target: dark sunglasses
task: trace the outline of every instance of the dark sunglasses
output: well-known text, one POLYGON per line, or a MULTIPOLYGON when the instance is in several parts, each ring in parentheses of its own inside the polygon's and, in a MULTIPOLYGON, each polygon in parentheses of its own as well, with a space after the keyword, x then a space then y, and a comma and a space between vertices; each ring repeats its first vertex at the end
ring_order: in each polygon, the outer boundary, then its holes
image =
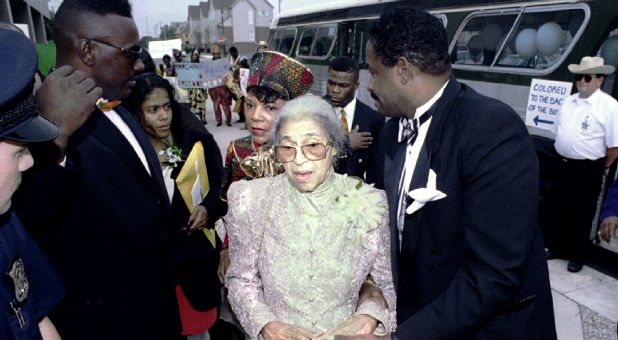
POLYGON ((594 76, 595 79, 596 78, 598 78, 598 75, 582 74, 577 74, 575 77, 576 81, 581 81, 583 78, 585 81, 586 82, 590 82, 594 76))
POLYGON ((139 46, 133 46, 128 49, 127 49, 120 47, 95 39, 87 39, 88 42, 92 41, 112 47, 121 50, 129 60, 131 66, 133 66, 142 53, 142 48, 139 46))

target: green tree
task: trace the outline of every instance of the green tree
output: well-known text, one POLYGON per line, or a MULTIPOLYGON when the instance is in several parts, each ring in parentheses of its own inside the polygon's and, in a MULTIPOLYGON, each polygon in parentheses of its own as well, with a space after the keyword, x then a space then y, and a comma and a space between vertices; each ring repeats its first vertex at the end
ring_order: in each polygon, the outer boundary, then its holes
POLYGON ((164 40, 175 39, 176 37, 176 29, 173 27, 169 25, 164 25, 161 29, 160 39, 164 40))
POLYGON ((140 45, 142 48, 143 49, 148 49, 148 45, 150 41, 158 40, 151 36, 145 36, 140 39, 140 45))

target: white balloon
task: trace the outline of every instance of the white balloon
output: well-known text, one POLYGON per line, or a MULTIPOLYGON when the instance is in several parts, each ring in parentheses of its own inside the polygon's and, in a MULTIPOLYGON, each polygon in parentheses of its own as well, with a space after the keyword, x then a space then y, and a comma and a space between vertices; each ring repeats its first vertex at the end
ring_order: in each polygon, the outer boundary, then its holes
POLYGON ((518 35, 516 39, 515 45, 517 53, 523 58, 527 59, 535 55, 537 50, 536 43, 536 38, 537 30, 530 28, 528 28, 521 31, 518 35))
POLYGON ((536 44, 538 49, 540 53, 546 56, 551 56, 557 51, 561 44, 563 39, 563 31, 560 25, 553 22, 549 22, 542 25, 539 29, 536 36, 536 44))
POLYGON ((603 58, 606 64, 615 66, 618 66, 618 35, 614 35, 606 40, 602 45, 600 50, 600 54, 603 58))

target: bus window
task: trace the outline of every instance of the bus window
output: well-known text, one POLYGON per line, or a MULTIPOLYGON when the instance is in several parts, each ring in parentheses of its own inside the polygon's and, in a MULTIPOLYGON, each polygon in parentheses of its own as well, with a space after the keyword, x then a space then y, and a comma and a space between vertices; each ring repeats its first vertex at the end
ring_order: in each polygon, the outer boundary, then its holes
POLYGON ((280 30, 272 30, 270 36, 268 49, 272 51, 278 51, 279 46, 281 42, 281 35, 282 31, 280 30))
POLYGON ((582 25, 585 15, 584 11, 580 9, 566 9, 538 12, 524 13, 518 25, 513 31, 499 58, 497 65, 511 67, 542 69, 550 68, 559 61, 572 42, 575 35, 582 25))
MULTIPOLYGON (((608 37, 604 40, 599 49, 596 55, 604 58, 604 63, 618 68, 618 28, 614 28, 609 34, 608 37)), ((602 86, 603 91, 609 94, 615 94, 616 76, 616 72, 606 76, 602 86)))
POLYGON ((309 56, 311 52, 311 49, 315 35, 317 30, 316 27, 307 27, 303 32, 301 36, 299 45, 296 54, 299 56, 309 56))
POLYGON ((315 41, 315 43, 310 55, 314 57, 323 57, 327 56, 330 51, 336 36, 336 26, 332 25, 327 26, 323 26, 319 27, 315 41))
POLYGON ((271 37, 269 46, 269 50, 276 51, 286 54, 289 54, 293 45, 296 32, 296 28, 288 28, 286 29, 279 29, 275 30, 271 33, 271 37))
POLYGON ((517 17, 518 11, 510 14, 481 16, 474 17, 467 22, 457 38, 457 42, 452 53, 452 60, 454 64, 483 65, 491 65, 505 38, 517 17))
POLYGON ((293 28, 291 29, 287 29, 282 32, 281 44, 278 50, 278 51, 282 53, 289 54, 291 51, 294 41, 296 34, 296 30, 297 29, 293 28))
POLYGON ((450 45, 450 50, 453 69, 478 70, 519 74, 549 74, 559 66, 570 52, 582 33, 590 17, 590 9, 587 4, 580 3, 566 5, 523 7, 500 10, 476 12, 472 14, 463 22, 450 45))

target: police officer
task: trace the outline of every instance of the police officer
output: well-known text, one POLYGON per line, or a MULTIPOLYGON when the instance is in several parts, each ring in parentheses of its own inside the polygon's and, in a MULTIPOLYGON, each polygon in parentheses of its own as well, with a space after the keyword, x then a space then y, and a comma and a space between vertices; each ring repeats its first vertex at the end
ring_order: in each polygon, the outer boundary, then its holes
POLYGON ((61 281, 32 237, 27 233, 16 214, 11 208, 11 197, 19 185, 22 173, 33 165, 33 159, 28 148, 28 143, 48 141, 58 136, 60 130, 54 125, 40 116, 37 102, 33 95, 33 82, 38 63, 37 53, 33 43, 22 34, 6 29, 0 29, 0 73, 3 78, 0 84, 0 274, 4 276, 0 281, 0 339, 25 339, 60 338, 54 326, 47 316, 63 297, 64 291, 61 281))

